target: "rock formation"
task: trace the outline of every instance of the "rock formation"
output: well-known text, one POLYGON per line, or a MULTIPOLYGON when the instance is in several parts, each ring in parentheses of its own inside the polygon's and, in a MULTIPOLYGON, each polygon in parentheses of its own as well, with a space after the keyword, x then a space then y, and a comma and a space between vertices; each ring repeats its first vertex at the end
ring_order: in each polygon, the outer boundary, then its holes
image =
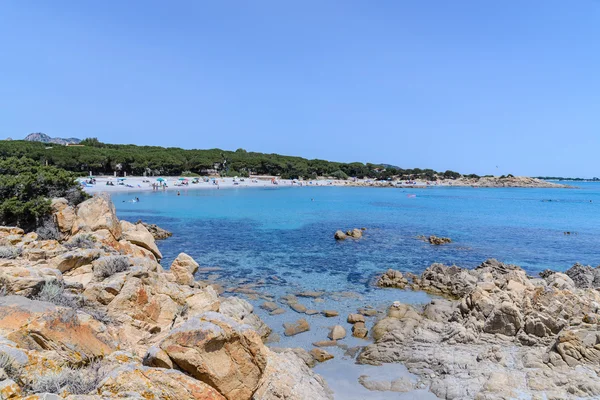
POLYGON ((130 397, 154 399, 255 400, 301 400, 307 395, 314 399, 332 399, 331 393, 322 379, 311 371, 301 358, 273 353, 262 343, 271 331, 253 312, 252 306, 240 297, 221 298, 213 287, 193 280, 198 264, 187 254, 181 253, 166 271, 157 261, 162 257, 153 236, 143 223, 134 224, 117 219, 112 202, 105 196, 96 196, 73 208, 61 198, 52 202, 53 217, 62 236, 61 240, 39 240, 35 234, 27 234, 18 228, 0 227, 0 245, 6 258, 0 258, 0 368, 0 398, 19 398, 38 393, 38 398, 75 398, 98 399, 130 397))
POLYGON ((600 305, 600 293, 591 287, 590 269, 575 266, 569 274, 583 278, 577 284, 565 273, 544 274, 546 278, 531 278, 519 267, 489 260, 472 270, 435 263, 420 276, 408 274, 412 282, 406 286, 444 296, 448 299, 435 299, 421 310, 396 301, 388 310, 387 316, 376 323, 371 332, 377 342, 366 347, 359 356, 359 362, 370 364, 402 362, 436 395, 445 399, 479 398, 486 399, 526 397, 533 398, 575 398, 600 396, 600 385, 597 378, 600 371, 600 336, 598 332, 600 305))
POLYGON ((354 228, 354 229, 344 232, 340 230, 336 231, 333 237, 337 240, 344 240, 348 238, 359 239, 361 238, 365 229, 363 227, 362 229, 354 228))
POLYGON ((427 240, 431 244, 436 245, 440 245, 450 243, 453 241, 449 238, 445 237, 438 237, 434 235, 430 235, 427 240))

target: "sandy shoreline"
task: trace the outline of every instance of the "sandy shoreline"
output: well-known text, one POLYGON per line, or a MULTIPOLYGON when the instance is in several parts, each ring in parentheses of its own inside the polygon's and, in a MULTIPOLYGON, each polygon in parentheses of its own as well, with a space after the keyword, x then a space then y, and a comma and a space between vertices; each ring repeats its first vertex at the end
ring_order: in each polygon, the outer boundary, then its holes
POLYGON ((95 177, 96 184, 85 183, 89 178, 79 178, 85 191, 89 193, 107 192, 111 193, 149 191, 171 191, 197 189, 214 190, 235 188, 286 187, 322 187, 326 186, 347 187, 383 187, 421 189, 432 187, 472 187, 476 188, 507 187, 554 188, 568 188, 569 186, 557 184, 536 179, 520 177, 503 179, 497 178, 483 178, 479 180, 467 179, 447 180, 435 182, 417 181, 376 181, 367 179, 359 180, 332 180, 322 179, 303 181, 285 179, 255 178, 210 178, 207 183, 201 178, 196 184, 193 177, 163 177, 164 181, 159 182, 156 177, 147 178, 134 176, 123 178, 118 178, 107 176, 95 177), (158 185, 166 183, 165 187, 158 185))

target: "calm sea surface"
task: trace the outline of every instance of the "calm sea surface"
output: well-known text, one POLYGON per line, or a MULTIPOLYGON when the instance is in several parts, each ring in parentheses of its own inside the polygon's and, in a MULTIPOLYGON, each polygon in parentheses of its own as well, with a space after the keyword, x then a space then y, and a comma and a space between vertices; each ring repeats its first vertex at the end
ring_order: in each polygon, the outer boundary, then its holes
POLYGON ((394 189, 325 187, 317 188, 248 188, 217 190, 183 190, 180 197, 173 192, 139 193, 140 203, 126 202, 133 197, 132 193, 113 196, 119 217, 131 221, 140 219, 157 224, 174 232, 174 237, 158 243, 167 266, 181 250, 189 253, 203 266, 221 267, 227 276, 243 278, 262 278, 275 275, 293 284, 313 289, 324 287, 362 289, 373 274, 388 268, 419 272, 435 261, 473 268, 488 257, 519 265, 534 274, 546 268, 564 270, 576 262, 600 265, 600 183, 581 183, 579 189, 486 189, 464 188, 394 189), (367 227, 363 240, 336 243, 332 236, 335 230, 367 227), (432 246, 416 239, 419 234, 452 237, 452 245, 432 246))
MULTIPOLYGON (((175 236, 157 243, 164 256, 162 265, 167 267, 182 250, 194 257, 202 267, 213 267, 197 274, 198 279, 214 280, 229 290, 248 283, 261 294, 277 297, 306 290, 327 291, 321 300, 299 299, 308 309, 335 309, 341 314, 336 318, 299 315, 287 308, 283 315, 271 316, 258 307, 264 300, 253 296, 248 298, 261 318, 281 336, 278 346, 303 347, 310 350, 314 341, 325 340, 330 325, 341 324, 349 328, 345 320, 347 314, 367 305, 383 310, 394 300, 416 304, 427 302, 430 297, 420 292, 374 288, 371 283, 377 274, 390 268, 419 273, 435 262, 473 268, 489 257, 519 265, 533 275, 545 269, 565 270, 577 262, 597 266, 600 262, 600 183, 581 183, 579 189, 498 189, 453 188, 395 189, 326 187, 181 190, 181 197, 172 192, 145 192, 113 195, 119 218, 134 222, 139 219, 159 225, 173 232, 175 236), (294 321, 301 317, 308 319, 312 330, 290 338, 283 337, 282 323, 294 321), (332 238, 335 230, 367 227, 363 239, 337 242, 332 238), (433 246, 417 239, 417 235, 432 235, 452 237, 453 243, 442 246, 433 246), (141 199, 139 203, 129 202, 135 195, 141 199)), ((339 399, 417 399, 432 398, 425 390, 406 395, 369 392, 356 382, 360 374, 387 374, 393 378, 409 373, 400 364, 370 369, 353 365, 353 358, 344 354, 343 349, 331 348, 337 358, 317 367, 316 371, 324 375, 339 399)), ((366 345, 364 340, 348 337, 343 342, 349 346, 366 345)))

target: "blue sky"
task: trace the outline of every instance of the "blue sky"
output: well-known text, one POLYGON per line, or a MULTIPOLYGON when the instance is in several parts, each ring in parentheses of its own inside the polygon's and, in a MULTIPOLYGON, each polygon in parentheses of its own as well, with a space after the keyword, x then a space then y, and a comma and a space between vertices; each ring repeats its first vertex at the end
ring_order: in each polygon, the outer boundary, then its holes
POLYGON ((21 138, 34 131, 62 137, 97 137, 104 142, 203 148, 245 149, 340 161, 384 162, 403 166, 481 173, 535 175, 600 176, 597 156, 600 145, 600 0, 459 1, 400 0, 358 1, 305 0, 301 1, 136 1, 13 1, 0 2, 0 137, 21 138))

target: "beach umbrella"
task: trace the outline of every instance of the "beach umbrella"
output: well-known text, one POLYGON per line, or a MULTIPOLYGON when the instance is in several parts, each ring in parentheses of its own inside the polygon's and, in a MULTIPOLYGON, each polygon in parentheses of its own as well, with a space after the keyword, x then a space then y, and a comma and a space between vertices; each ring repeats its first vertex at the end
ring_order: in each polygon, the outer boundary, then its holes
POLYGON ((119 181, 123 181, 127 179, 125 178, 118 178, 119 181))
POLYGON ((188 180, 186 178, 182 177, 178 179, 181 181, 183 181, 188 180))
POLYGON ((163 178, 157 178, 157 181, 162 182, 166 180, 163 178))

